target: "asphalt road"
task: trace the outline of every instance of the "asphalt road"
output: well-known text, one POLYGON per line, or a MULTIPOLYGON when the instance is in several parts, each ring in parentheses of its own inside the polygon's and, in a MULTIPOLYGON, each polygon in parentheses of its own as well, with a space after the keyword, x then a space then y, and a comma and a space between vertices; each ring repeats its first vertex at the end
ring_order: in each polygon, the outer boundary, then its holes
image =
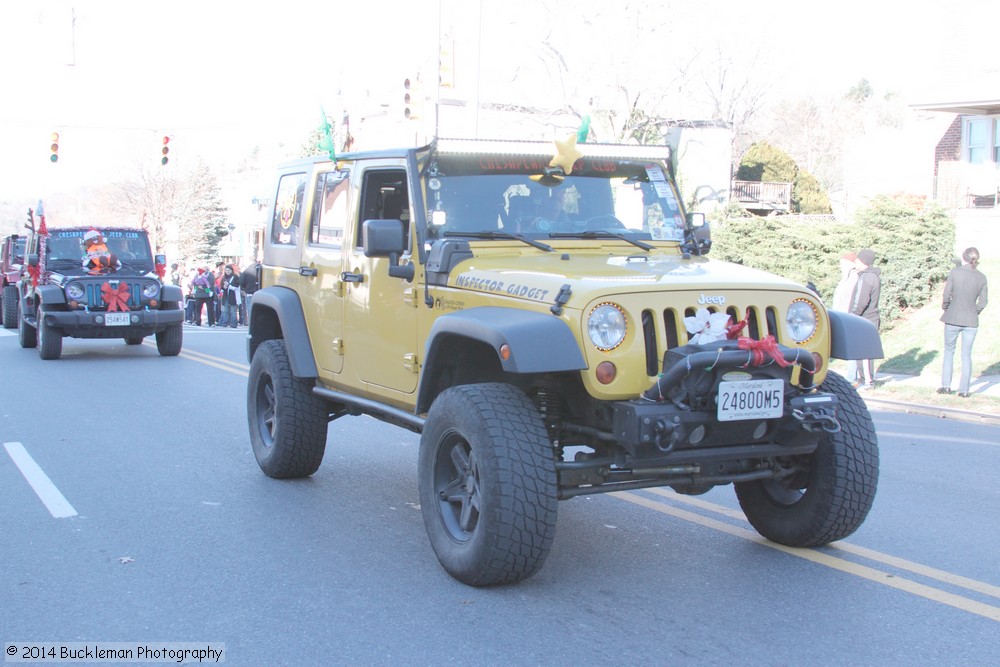
POLYGON ((454 581, 440 568, 424 534, 415 476, 418 436, 368 418, 345 418, 331 423, 325 462, 311 479, 275 481, 260 473, 249 446, 245 414, 244 330, 187 329, 181 357, 161 359, 151 343, 129 348, 120 341, 65 341, 63 359, 44 362, 7 332, 0 333, 0 638, 5 643, 180 642, 225 645, 227 663, 239 665, 941 665, 995 665, 1000 651, 1000 509, 1000 428, 895 412, 873 411, 882 450, 879 492, 868 520, 850 539, 822 549, 788 549, 759 538, 742 517, 730 486, 694 498, 654 489, 561 502, 557 538, 542 572, 518 585, 477 590, 454 581), (29 471, 34 462, 52 487, 29 471))

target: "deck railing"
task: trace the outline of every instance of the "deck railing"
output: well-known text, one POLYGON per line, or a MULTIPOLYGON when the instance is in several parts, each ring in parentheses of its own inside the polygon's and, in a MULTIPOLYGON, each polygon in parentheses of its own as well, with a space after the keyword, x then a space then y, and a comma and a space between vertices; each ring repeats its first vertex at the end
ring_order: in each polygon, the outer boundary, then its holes
POLYGON ((731 191, 732 198, 736 200, 747 208, 755 208, 788 211, 790 206, 792 183, 745 181, 733 181, 731 191))

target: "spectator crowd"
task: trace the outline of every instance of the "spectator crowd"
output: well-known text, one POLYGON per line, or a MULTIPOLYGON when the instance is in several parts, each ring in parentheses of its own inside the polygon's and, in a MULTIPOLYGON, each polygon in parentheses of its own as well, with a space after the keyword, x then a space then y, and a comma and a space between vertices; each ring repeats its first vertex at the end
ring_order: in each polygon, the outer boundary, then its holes
POLYGON ((244 269, 233 263, 218 262, 213 269, 209 264, 188 269, 177 263, 171 265, 170 282, 182 288, 185 295, 185 323, 200 327, 204 320, 208 327, 226 327, 235 328, 248 325, 249 305, 253 294, 258 288, 257 269, 260 263, 253 263, 244 269))

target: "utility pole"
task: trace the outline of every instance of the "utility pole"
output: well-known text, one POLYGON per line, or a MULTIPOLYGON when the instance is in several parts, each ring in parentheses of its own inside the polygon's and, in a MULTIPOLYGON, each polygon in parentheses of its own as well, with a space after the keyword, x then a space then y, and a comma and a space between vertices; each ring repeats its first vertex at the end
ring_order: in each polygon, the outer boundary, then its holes
POLYGON ((71 8, 71 62, 67 64, 72 67, 75 66, 75 24, 76 20, 75 13, 75 8, 71 8))

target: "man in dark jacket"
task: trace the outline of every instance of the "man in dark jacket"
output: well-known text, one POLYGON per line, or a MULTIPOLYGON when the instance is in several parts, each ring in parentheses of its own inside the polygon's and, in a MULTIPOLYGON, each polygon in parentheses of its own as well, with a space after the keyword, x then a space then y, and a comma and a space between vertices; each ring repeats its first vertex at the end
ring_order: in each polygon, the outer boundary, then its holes
MULTIPOLYGON (((855 260, 858 271, 857 281, 850 304, 850 312, 871 321, 878 329, 880 325, 879 303, 881 287, 880 269, 873 266, 875 259, 875 254, 873 250, 867 248, 857 251, 855 260)), ((874 388, 875 384, 874 367, 874 359, 859 360, 861 383, 859 389, 866 390, 874 388)))
POLYGON ((258 281, 258 271, 260 267, 260 262, 256 261, 248 266, 242 273, 240 277, 240 283, 243 295, 243 301, 240 312, 241 318, 240 325, 247 325, 251 310, 252 295, 256 292, 259 286, 258 281))
POLYGON ((964 251, 962 257, 965 263, 950 272, 944 288, 942 305, 944 312, 940 320, 945 323, 945 335, 941 385, 937 393, 950 394, 953 368, 953 359, 959 335, 962 341, 961 361, 962 365, 958 397, 968 397, 971 378, 972 347, 978 330, 979 315, 986 306, 988 298, 987 279, 977 268, 979 261, 979 250, 971 246, 964 251))

